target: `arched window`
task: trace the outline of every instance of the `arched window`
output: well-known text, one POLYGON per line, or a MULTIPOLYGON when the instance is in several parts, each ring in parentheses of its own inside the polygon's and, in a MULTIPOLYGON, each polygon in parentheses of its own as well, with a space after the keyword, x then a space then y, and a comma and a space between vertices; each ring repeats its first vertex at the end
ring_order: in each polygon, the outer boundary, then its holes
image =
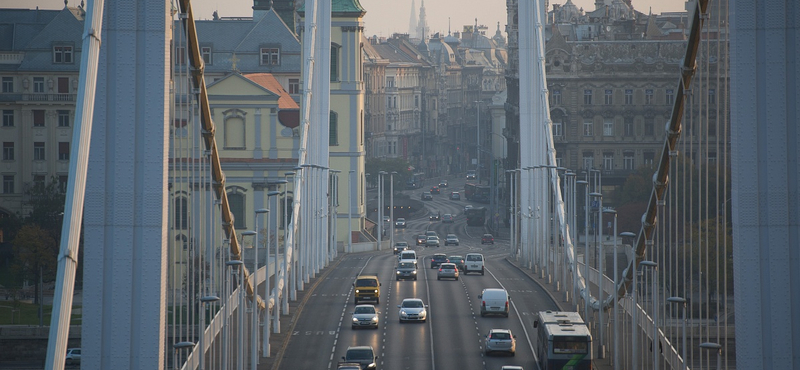
POLYGON ((243 230, 246 229, 245 208, 245 197, 243 193, 235 192, 231 192, 227 194, 230 210, 234 218, 234 227, 239 230, 243 230))
POLYGON ((224 149, 245 149, 246 147, 245 112, 236 109, 233 109, 223 112, 224 118, 224 149))
POLYGON ((338 146, 338 113, 330 110, 329 140, 329 146, 338 146))
POLYGON ((179 196, 174 199, 174 229, 179 230, 184 230, 188 228, 188 209, 187 200, 184 196, 179 196))

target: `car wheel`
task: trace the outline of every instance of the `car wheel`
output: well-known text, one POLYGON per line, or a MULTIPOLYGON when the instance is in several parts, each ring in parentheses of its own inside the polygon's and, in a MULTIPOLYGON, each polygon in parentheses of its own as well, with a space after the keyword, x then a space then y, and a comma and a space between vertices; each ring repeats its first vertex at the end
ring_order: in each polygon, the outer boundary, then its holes
POLYGON ((510 314, 506 313, 505 312, 504 317, 508 318, 510 316, 508 315, 510 314))
POLYGON ((397 279, 396 277, 396 281, 400 281, 400 280, 399 276, 397 279))
POLYGON ((72 361, 73 360, 69 360, 69 359, 65 361, 65 365, 67 366, 71 366, 73 364, 72 361))
POLYGON ((378 297, 376 300, 376 304, 380 304, 380 301, 378 297))
POLYGON ((437 276, 437 280, 441 280, 441 278, 437 276))
POLYGON ((399 323, 401 323, 401 324, 405 322, 401 319, 399 319, 399 323))
POLYGON ((481 275, 482 277, 484 275, 484 271, 482 269, 480 273, 481 275))
POLYGON ((356 306, 359 302, 358 299, 354 299, 354 303, 356 306))

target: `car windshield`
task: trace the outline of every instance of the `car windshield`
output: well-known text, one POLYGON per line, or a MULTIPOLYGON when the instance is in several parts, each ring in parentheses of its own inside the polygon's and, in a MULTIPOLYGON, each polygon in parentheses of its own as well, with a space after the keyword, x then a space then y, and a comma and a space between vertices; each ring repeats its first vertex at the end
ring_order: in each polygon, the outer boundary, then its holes
POLYGON ((455 266, 452 264, 442 264, 441 268, 444 269, 454 269, 455 266))
POLYGON ((371 350, 367 349, 359 349, 355 350, 350 350, 347 352, 346 359, 351 360, 369 360, 373 359, 373 355, 371 350))
POLYGON ((457 256, 452 256, 447 258, 453 262, 462 261, 463 259, 463 257, 457 256))
POLYGON ((478 255, 470 255, 468 256, 467 257, 467 261, 480 261, 482 260, 482 256, 478 255))
POLYGON ((491 334, 491 339, 506 340, 510 339, 511 338, 509 333, 501 332, 496 332, 491 334))
POLYGON ((402 306, 406 308, 419 308, 423 307, 423 303, 420 301, 416 300, 412 300, 410 301, 404 301, 402 306))
POLYGON ((409 262, 401 262, 400 264, 399 262, 398 268, 413 268, 414 266, 414 264, 409 262))
POLYGON ((356 307, 355 312, 354 310, 355 314, 370 314, 375 313, 375 311, 374 307, 370 306, 358 306, 360 307, 356 307))
POLYGON ((356 285, 358 287, 375 287, 378 285, 377 284, 376 280, 372 279, 361 279, 357 280, 356 285))
POLYGON ((405 242, 400 242, 396 243, 396 246, 405 246, 409 245, 405 242))

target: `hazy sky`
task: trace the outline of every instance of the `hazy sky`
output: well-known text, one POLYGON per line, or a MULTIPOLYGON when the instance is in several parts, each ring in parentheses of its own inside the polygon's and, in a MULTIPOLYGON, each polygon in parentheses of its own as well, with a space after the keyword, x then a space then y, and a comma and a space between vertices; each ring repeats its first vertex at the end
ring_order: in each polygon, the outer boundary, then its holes
MULTIPOLYGON (((489 27, 490 34, 494 34, 499 21, 502 32, 506 23, 506 0, 425 0, 427 20, 432 34, 436 32, 448 33, 448 26, 453 31, 461 30, 463 25, 473 25, 477 16, 478 23, 489 27)), ((412 2, 417 6, 413 13, 418 14, 422 0, 359 0, 367 12, 365 19, 365 35, 389 36, 396 32, 405 33, 409 31, 412 2)), ((219 10, 220 16, 252 16, 252 0, 191 0, 197 19, 210 19, 214 10, 219 10)), ((646 13, 652 8, 652 13, 660 13, 666 11, 684 11, 685 0, 631 0, 636 10, 646 13)), ((1 0, 0 7, 23 8, 59 9, 63 8, 64 0, 1 0)), ((575 5, 586 10, 594 10, 594 0, 572 0, 575 5)), ((70 7, 80 5, 80 0, 69 0, 70 7)), ((568 0, 550 0, 551 4, 558 3, 563 4, 568 0)))

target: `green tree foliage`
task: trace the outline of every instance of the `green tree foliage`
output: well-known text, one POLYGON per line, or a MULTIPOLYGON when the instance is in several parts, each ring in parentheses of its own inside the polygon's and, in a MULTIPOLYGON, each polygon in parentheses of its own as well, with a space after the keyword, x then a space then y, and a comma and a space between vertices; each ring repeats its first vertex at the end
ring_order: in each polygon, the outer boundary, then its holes
POLYGON ((35 186, 25 193, 28 197, 26 205, 30 207, 31 211, 23 221, 27 224, 35 224, 40 226, 43 230, 48 232, 57 242, 60 238, 65 202, 65 194, 60 187, 57 178, 53 177, 47 184, 35 186))
POLYGON ((722 293, 715 290, 717 286, 722 287, 723 283, 728 285, 729 292, 733 292, 733 260, 732 229, 729 224, 723 224, 721 219, 713 218, 701 222, 692 228, 692 238, 693 242, 691 246, 692 274, 702 278, 701 284, 708 284, 712 293, 722 293))
MULTIPOLYGON (((399 191, 403 189, 406 182, 412 175, 412 171, 409 170, 409 164, 406 160, 398 158, 384 159, 372 159, 368 158, 365 163, 365 172, 370 175, 368 180, 373 186, 377 186, 378 176, 379 171, 384 171, 388 173, 395 171, 397 174, 393 176, 394 182, 394 187, 395 191, 399 191)), ((388 194, 389 190, 388 175, 387 177, 385 193, 388 194)))
POLYGON ((12 242, 15 257, 13 267, 16 273, 20 275, 27 280, 33 281, 37 287, 36 292, 36 303, 38 303, 38 288, 40 273, 41 271, 43 280, 52 280, 54 274, 56 269, 58 245, 48 232, 36 224, 25 224, 18 232, 12 242))

